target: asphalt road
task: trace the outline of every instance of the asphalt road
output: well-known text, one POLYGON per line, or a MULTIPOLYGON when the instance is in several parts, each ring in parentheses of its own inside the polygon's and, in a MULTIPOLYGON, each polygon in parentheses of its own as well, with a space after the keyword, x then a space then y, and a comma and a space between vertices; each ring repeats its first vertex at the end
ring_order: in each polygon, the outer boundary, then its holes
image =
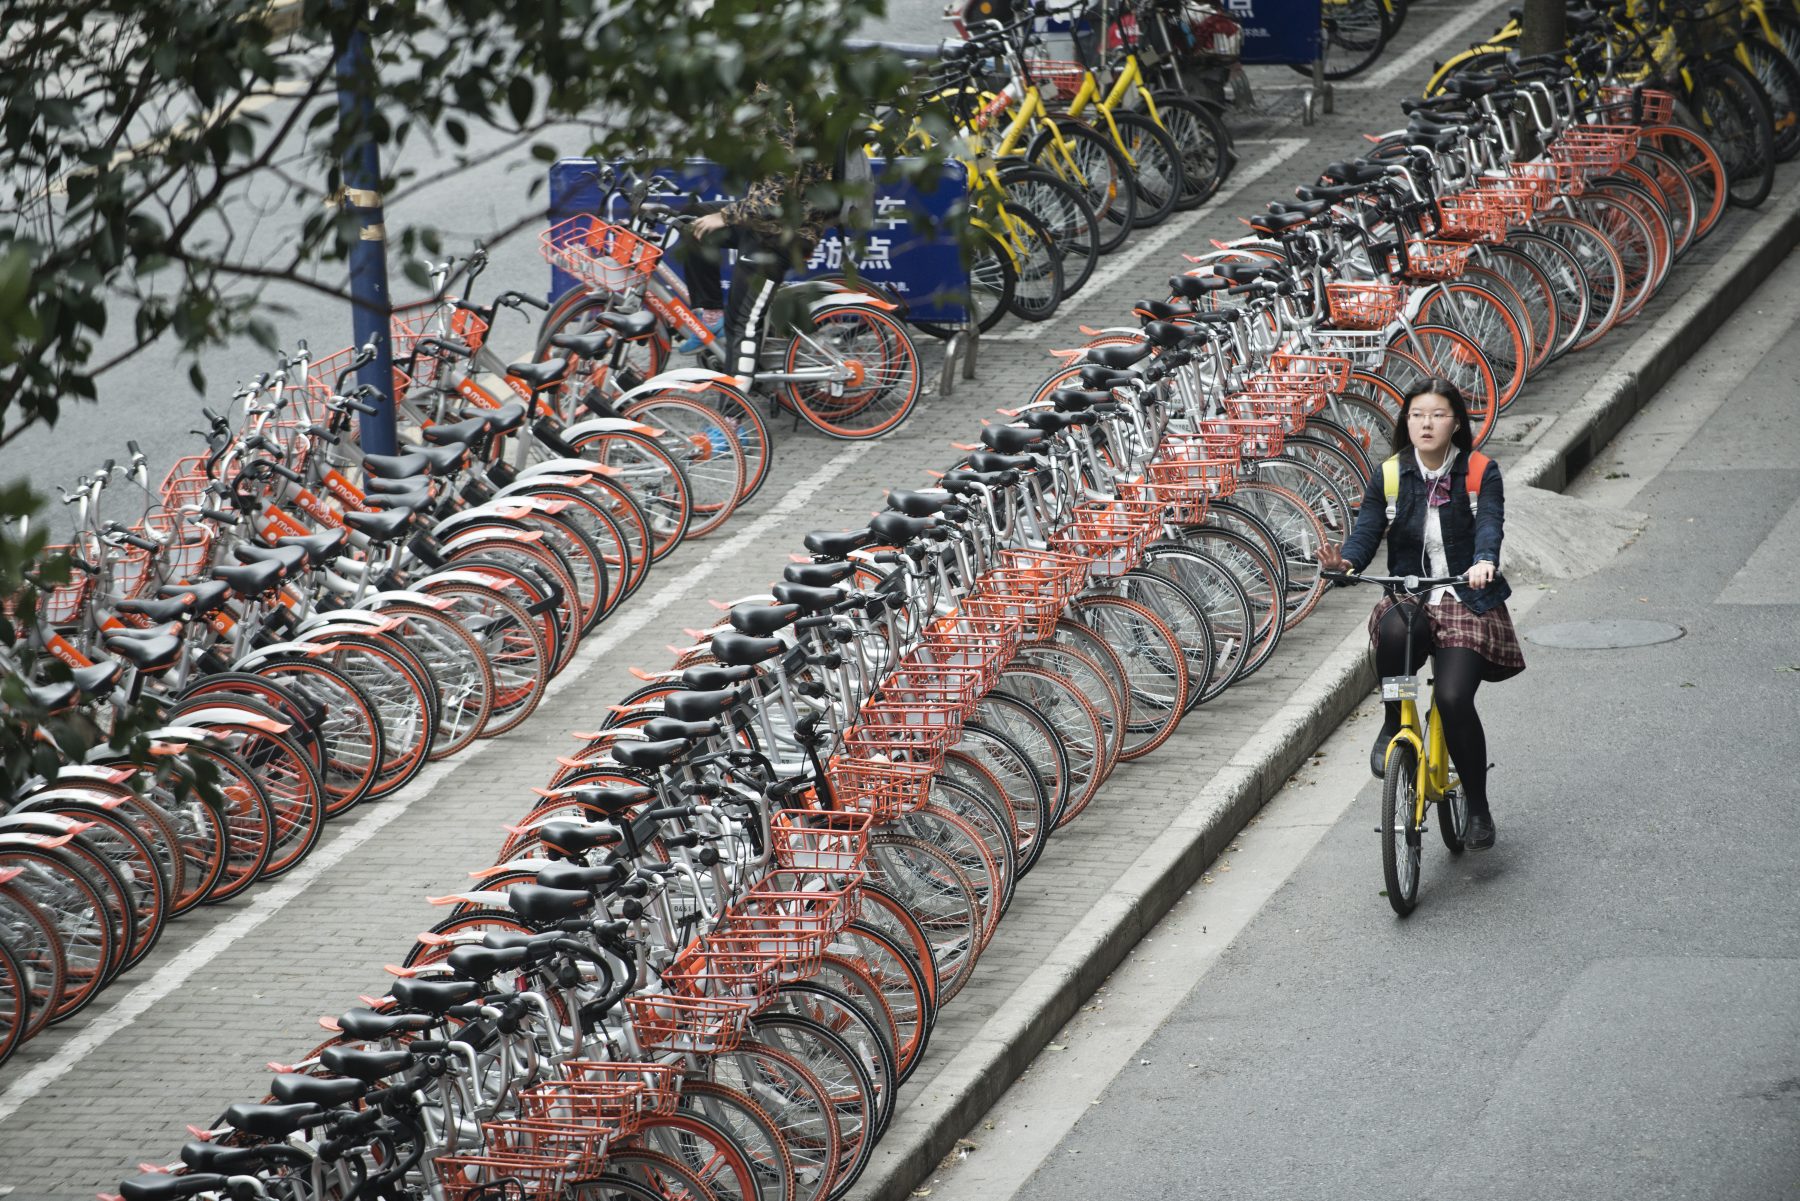
POLYGON ((928 1185, 934 1200, 1232 1198, 1755 1199, 1800 1198, 1800 823, 1794 773, 1800 712, 1800 432, 1793 419, 1793 381, 1800 372, 1800 259, 1790 259, 1569 491, 1575 499, 1625 513, 1642 531, 1618 553, 1596 550, 1586 577, 1521 587, 1521 630, 1621 618, 1680 626, 1680 639, 1631 649, 1567 650, 1527 642, 1528 672, 1483 694, 1499 847, 1454 860, 1429 837, 1419 909, 1397 920, 1383 897, 1375 825, 1380 793, 1364 769, 1376 706, 1345 728, 1070 1025, 928 1185))

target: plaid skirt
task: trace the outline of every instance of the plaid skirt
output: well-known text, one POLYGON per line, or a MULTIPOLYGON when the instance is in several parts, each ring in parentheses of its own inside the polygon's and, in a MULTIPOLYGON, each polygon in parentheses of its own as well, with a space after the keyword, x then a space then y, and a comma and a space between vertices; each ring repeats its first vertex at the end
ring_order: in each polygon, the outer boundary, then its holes
MULTIPOLYGON (((1440 604, 1426 606, 1426 616, 1433 648, 1463 648, 1475 651, 1484 661, 1483 679, 1487 682, 1498 682, 1519 674, 1526 666, 1521 646, 1508 609, 1504 602, 1483 614, 1476 614, 1458 599, 1452 597, 1440 604)), ((1374 608, 1368 626, 1371 646, 1375 646, 1380 619, 1398 602, 1385 596, 1374 608)))

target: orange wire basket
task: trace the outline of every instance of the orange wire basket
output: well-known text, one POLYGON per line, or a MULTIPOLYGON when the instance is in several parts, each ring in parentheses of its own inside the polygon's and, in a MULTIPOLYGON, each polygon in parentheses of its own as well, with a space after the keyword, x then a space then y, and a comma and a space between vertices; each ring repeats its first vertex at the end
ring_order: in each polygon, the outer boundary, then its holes
POLYGON ((510 1156, 519 1155, 565 1163, 569 1176, 597 1175, 606 1151, 617 1131, 612 1126, 579 1122, 521 1118, 482 1123, 488 1153, 510 1156))
POLYGON ((164 506, 172 511, 185 504, 204 504, 208 497, 208 488, 214 481, 205 471, 206 455, 192 455, 177 459, 165 476, 159 490, 164 506))
MULTIPOLYGON (((69 582, 40 590, 37 600, 37 615, 40 622, 54 626, 64 626, 72 624, 80 618, 92 583, 92 577, 78 568, 71 568, 69 582)), ((68 544, 45 547, 46 555, 71 554, 76 549, 68 544)))
POLYGON ((1521 184, 1509 177, 1504 179, 1492 178, 1482 180, 1478 186, 1488 202, 1504 215, 1509 225, 1523 224, 1531 219, 1537 211, 1540 194, 1536 187, 1521 184))
POLYGON ((1304 382, 1296 386, 1317 387, 1329 392, 1341 392, 1348 384, 1353 364, 1348 357, 1336 355, 1314 355, 1277 352, 1270 356, 1270 373, 1278 376, 1291 377, 1304 382))
POLYGON ((1147 470, 1148 481, 1169 499, 1186 500, 1223 498, 1235 492, 1239 467, 1236 438, 1232 438, 1234 453, 1228 456, 1215 456, 1206 436, 1175 433, 1165 434, 1156 459, 1149 464, 1147 470))
POLYGON ((654 270, 662 252, 661 248, 629 230, 588 215, 579 215, 557 223, 540 236, 541 254, 550 265, 578 278, 596 292, 625 296, 638 294, 654 270))
POLYGON ((1293 395, 1240 393, 1224 396, 1223 407, 1230 418, 1238 420, 1273 422, 1279 424, 1285 434, 1299 432, 1304 429, 1308 413, 1309 400, 1304 394, 1293 395))
POLYGON ((1408 241, 1405 247, 1405 262, 1401 272, 1408 277, 1420 280, 1446 280, 1458 278, 1464 273, 1473 251, 1472 243, 1435 239, 1416 238, 1408 241))
POLYGON ((725 929, 752 934, 765 934, 777 931, 837 933, 860 915, 860 874, 848 881, 827 882, 815 874, 786 869, 774 869, 754 884, 729 909, 725 929))
POLYGON ((986 664, 957 664, 932 662, 929 654, 922 656, 915 654, 896 667, 882 686, 881 693, 887 699, 903 703, 954 705, 967 713, 991 686, 986 664))
POLYGON ((1325 285, 1328 313, 1333 324, 1356 330, 1382 330, 1398 316, 1404 306, 1405 290, 1403 285, 1371 282, 1332 282, 1325 285))
POLYGON ((552 1201, 561 1196, 565 1182, 573 1175, 580 1176, 580 1168, 560 1155, 537 1152, 498 1151, 489 1154, 440 1156, 434 1163, 446 1201, 552 1201), (507 1190, 507 1181, 513 1182, 512 1191, 507 1190))
POLYGON ((1086 564, 1082 559, 1053 551, 1030 548, 1007 548, 1000 551, 1000 559, 1003 566, 1025 569, 1054 577, 1063 599, 1071 598, 1085 586, 1086 564))
POLYGON ((999 567, 981 578, 981 597, 964 604, 993 607, 1022 623, 1025 640, 1034 641, 1050 637, 1062 613, 1068 594, 1066 590, 1067 576, 1062 572, 1044 572, 1026 568, 999 567))
POLYGON ((626 1062, 573 1060, 561 1065, 566 1079, 541 1082, 522 1090, 519 1097, 520 1116, 524 1119, 608 1127, 629 1136, 648 1118, 673 1113, 679 1106, 682 1074, 675 1065, 626 1062))
POLYGON ((145 515, 144 525, 148 534, 164 544, 159 556, 162 578, 171 583, 193 582, 209 564, 214 539, 211 528, 201 523, 191 523, 167 512, 152 512, 145 515))
POLYGON ((1615 170, 1636 155, 1639 131, 1636 127, 1596 126, 1583 126, 1567 131, 1548 147, 1552 160, 1571 163, 1589 173, 1603 173, 1615 170))
POLYGON ((1203 419, 1199 424, 1203 435, 1231 435, 1241 439, 1241 455, 1248 459, 1270 458, 1281 454, 1285 443, 1285 429, 1281 422, 1276 421, 1226 418, 1203 419))
POLYGON ((929 763, 935 768, 941 765, 944 754, 961 736, 962 710, 953 705, 901 705, 876 702, 867 706, 845 738, 847 753, 860 758, 881 758, 912 763, 929 763))
POLYGON ((1505 214, 1494 206, 1486 195, 1477 191, 1450 194, 1439 198, 1437 204, 1439 218, 1437 235, 1439 239, 1463 242, 1498 242, 1504 240, 1507 229, 1505 214))
POLYGON ((1268 373, 1256 373, 1245 377, 1243 387, 1244 394, 1274 396, 1304 402, 1308 414, 1322 413, 1329 401, 1330 393, 1325 387, 1304 383, 1300 377, 1268 373))
POLYGON ((672 993, 742 1001, 757 1013, 768 1007, 780 985, 780 963, 775 957, 756 954, 740 947, 716 944, 708 934, 680 953, 661 973, 662 982, 672 993))
MULTIPOLYGON (((442 329, 434 331, 432 327, 443 310, 454 302, 448 299, 433 299, 395 307, 389 320, 392 356, 397 360, 412 358, 420 341, 430 335, 468 345, 472 351, 480 350, 490 323, 470 310, 451 308, 442 329)), ((446 364, 434 355, 414 359, 409 375, 411 384, 430 386, 437 383, 446 364)), ((396 377, 396 399, 404 392, 396 377)))
POLYGON ((1532 188, 1537 191, 1540 201, 1557 194, 1578 195, 1585 189, 1585 174, 1579 163, 1546 157, 1508 165, 1508 172, 1515 184, 1532 188))
POLYGON ((860 871, 868 857, 870 814, 858 812, 810 810, 781 810, 774 814, 770 824, 771 850, 776 863, 788 869, 829 873, 860 871))
POLYGON ((1631 87, 1605 86, 1599 92, 1603 112, 1610 117, 1617 117, 1621 123, 1639 126, 1657 126, 1670 124, 1674 116, 1674 95, 1666 90, 1640 86, 1631 87))
POLYGON ((670 993, 630 995, 624 1001, 638 1043, 651 1050, 690 1054, 722 1054, 734 1049, 741 1041, 750 1006, 740 1001, 706 997, 683 996, 670 993))
POLYGON ((1079 92, 1087 70, 1082 63, 1073 61, 1038 58, 1025 60, 1026 75, 1029 81, 1050 94, 1049 98, 1072 100, 1079 92))
MULTIPOLYGON (((308 414, 314 422, 324 422, 330 414, 326 404, 336 392, 338 378, 348 370, 357 350, 351 346, 310 362, 304 381, 298 386, 304 395, 308 414)), ((412 377, 401 366, 394 366, 392 373, 392 389, 396 401, 404 396, 412 384, 412 377)), ((353 389, 359 381, 353 374, 344 381, 345 391, 353 389)), ((393 353, 396 358, 403 357, 397 345, 393 353)))
POLYGON ((852 755, 838 755, 831 760, 828 770, 833 795, 840 807, 867 813, 873 823, 886 823, 903 814, 921 809, 928 803, 931 784, 936 772, 935 766, 927 762, 895 762, 886 759, 864 758, 852 755))

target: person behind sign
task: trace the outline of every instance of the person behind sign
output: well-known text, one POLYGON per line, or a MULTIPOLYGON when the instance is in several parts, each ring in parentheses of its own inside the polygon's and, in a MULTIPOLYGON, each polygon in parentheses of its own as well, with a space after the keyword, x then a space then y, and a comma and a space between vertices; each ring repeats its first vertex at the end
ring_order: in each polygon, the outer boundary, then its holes
MULTIPOLYGON (((830 158, 815 157, 790 175, 767 176, 753 183, 742 198, 723 204, 696 204, 688 210, 701 215, 676 247, 693 308, 715 334, 723 334, 725 369, 747 387, 756 370, 758 353, 776 291, 791 264, 804 260, 818 243, 831 216, 812 207, 808 200, 832 182, 830 158), (721 267, 724 249, 737 250, 729 298, 722 298, 721 267), (787 215, 792 210, 802 214, 797 223, 790 224, 787 215)), ((773 93, 759 83, 754 96, 765 105, 765 127, 792 155, 797 147, 797 120, 791 104, 776 105, 773 93)), ((703 344, 697 336, 675 348, 683 354, 698 351, 703 344)))
MULTIPOLYGON (((1364 570, 1385 533, 1388 544, 1388 574, 1442 577, 1468 574, 1468 586, 1438 588, 1427 598, 1424 618, 1430 637, 1414 639, 1414 662, 1405 662, 1408 610, 1384 596, 1368 622, 1379 677, 1416 673, 1428 653, 1434 659, 1434 699, 1443 723, 1445 740, 1468 801, 1469 827, 1465 845, 1472 850, 1489 850, 1497 839, 1487 792, 1487 746, 1474 698, 1482 681, 1501 681, 1524 671, 1523 654, 1505 601, 1512 591, 1497 567, 1504 534, 1504 490, 1499 466, 1474 450, 1466 401, 1453 382, 1430 377, 1405 399, 1393 438, 1395 454, 1371 480, 1352 532, 1341 548, 1322 547, 1318 561, 1327 571, 1364 570)), ((1400 703, 1390 701, 1370 759, 1375 776, 1383 776, 1386 745, 1400 727, 1400 703)))

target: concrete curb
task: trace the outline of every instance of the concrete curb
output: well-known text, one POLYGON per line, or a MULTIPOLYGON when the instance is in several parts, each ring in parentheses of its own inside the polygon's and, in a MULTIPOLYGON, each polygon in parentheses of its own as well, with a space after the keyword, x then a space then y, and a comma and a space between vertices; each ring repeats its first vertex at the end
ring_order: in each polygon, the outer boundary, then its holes
MULTIPOLYGON (((1304 761, 1371 691, 1375 682, 1360 621, 1278 712, 1208 781, 1163 837, 1145 851, 958 1054, 926 1083, 931 1096, 899 1111, 852 1196, 857 1201, 902 1201, 919 1185, 1028 1067, 1055 1035, 1304 761)), ((1800 242, 1800 188, 1772 197, 1772 206, 1630 347, 1579 403, 1558 418, 1542 440, 1507 470, 1510 482, 1561 492, 1800 242)))

